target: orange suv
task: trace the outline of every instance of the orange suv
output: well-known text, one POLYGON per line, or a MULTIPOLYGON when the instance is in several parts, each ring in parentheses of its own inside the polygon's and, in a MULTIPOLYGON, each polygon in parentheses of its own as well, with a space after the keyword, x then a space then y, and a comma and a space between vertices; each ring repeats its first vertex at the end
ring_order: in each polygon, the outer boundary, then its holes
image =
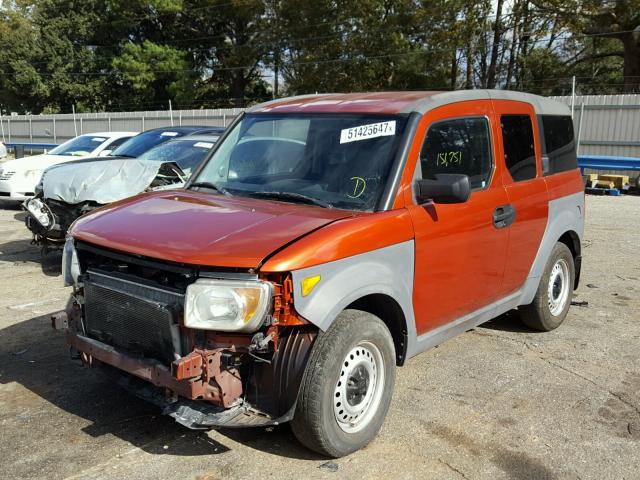
POLYGON ((529 327, 546 331, 557 328, 566 317, 579 278, 584 217, 584 187, 577 166, 572 122, 567 106, 544 98, 517 92, 476 90, 472 91, 316 95, 288 98, 258 105, 237 118, 184 189, 147 193, 103 207, 76 221, 64 246, 63 273, 74 292, 67 311, 53 317, 54 327, 66 330, 67 341, 83 362, 112 374, 118 383, 163 408, 164 412, 189 428, 262 426, 291 421, 294 434, 304 445, 325 455, 339 457, 361 448, 375 437, 387 413, 394 387, 395 369, 410 357, 514 308, 529 327))

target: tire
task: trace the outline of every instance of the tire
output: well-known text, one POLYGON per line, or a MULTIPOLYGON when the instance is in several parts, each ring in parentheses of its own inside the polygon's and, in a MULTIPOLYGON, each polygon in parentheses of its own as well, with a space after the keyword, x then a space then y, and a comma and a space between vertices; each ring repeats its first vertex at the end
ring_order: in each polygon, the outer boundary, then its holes
POLYGON ((575 268, 573 256, 568 247, 563 243, 557 242, 554 247, 548 261, 533 301, 528 305, 519 307, 522 321, 531 328, 542 331, 551 331, 558 327, 564 320, 571 304, 571 300, 575 278, 575 268))
POLYGON ((395 351, 392 337, 386 325, 377 317, 369 313, 357 310, 344 310, 327 331, 318 335, 305 370, 298 396, 295 414, 291 424, 294 435, 306 447, 325 456, 338 458, 363 448, 377 435, 387 413, 395 384, 395 351), (348 384, 340 379, 350 377, 348 384), (351 386, 347 393, 347 385, 351 386))

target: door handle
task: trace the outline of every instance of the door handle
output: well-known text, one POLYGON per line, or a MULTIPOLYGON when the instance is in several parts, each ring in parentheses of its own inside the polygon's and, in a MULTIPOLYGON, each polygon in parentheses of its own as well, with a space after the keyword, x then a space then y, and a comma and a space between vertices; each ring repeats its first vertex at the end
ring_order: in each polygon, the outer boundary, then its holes
POLYGON ((515 221, 516 215, 516 211, 514 207, 510 205, 505 205, 499 206, 494 210, 493 215, 493 223, 496 228, 504 228, 509 226, 515 221))

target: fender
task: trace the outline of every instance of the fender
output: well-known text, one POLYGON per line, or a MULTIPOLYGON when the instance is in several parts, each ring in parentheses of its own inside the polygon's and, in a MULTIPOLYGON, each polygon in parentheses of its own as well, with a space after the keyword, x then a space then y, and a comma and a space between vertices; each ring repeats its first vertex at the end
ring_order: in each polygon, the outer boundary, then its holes
POLYGON ((412 303, 414 268, 414 241, 410 240, 389 246, 327 263, 292 271, 292 278, 294 286, 294 305, 298 313, 325 332, 341 312, 356 300, 370 294, 384 294, 394 299, 400 305, 406 320, 409 336, 415 335, 415 322, 412 303), (313 290, 305 297, 302 292, 302 279, 320 275, 320 280, 313 290))
POLYGON ((549 201, 548 219, 544 234, 537 253, 528 276, 522 288, 522 293, 518 302, 519 305, 526 305, 532 302, 553 247, 564 233, 571 231, 575 232, 582 243, 584 229, 584 192, 575 193, 549 201))

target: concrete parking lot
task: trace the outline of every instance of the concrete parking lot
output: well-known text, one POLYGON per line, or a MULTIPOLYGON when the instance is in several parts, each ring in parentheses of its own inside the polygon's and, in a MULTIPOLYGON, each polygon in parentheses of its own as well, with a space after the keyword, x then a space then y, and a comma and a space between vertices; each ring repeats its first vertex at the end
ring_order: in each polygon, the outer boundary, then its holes
POLYGON ((287 428, 192 432, 159 415, 158 409, 130 396, 69 358, 62 335, 50 329, 49 315, 63 308, 69 291, 61 283, 58 253, 41 257, 22 222, 23 216, 19 209, 0 208, 0 478, 93 479, 121 478, 142 479, 330 478, 539 479, 640 479, 640 197, 617 197, 588 197, 582 283, 573 300, 589 304, 572 307, 564 325, 552 333, 536 333, 521 327, 516 313, 507 314, 413 359, 398 371, 397 385, 389 415, 378 438, 364 450, 331 462, 300 447, 287 428))

